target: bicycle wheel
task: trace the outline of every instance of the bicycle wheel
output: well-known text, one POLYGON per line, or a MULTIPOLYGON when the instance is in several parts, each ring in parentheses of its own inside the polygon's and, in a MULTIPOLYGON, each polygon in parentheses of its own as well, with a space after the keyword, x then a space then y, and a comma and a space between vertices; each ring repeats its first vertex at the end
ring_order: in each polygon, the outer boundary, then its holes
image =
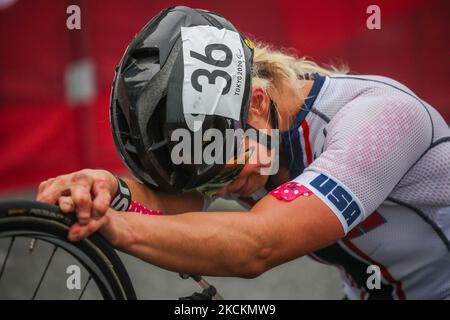
MULTIPOLYGON (((56 255, 69 256, 80 264, 87 271, 89 275, 82 288, 77 288, 76 296, 81 299, 88 286, 92 287, 92 282, 96 285, 97 291, 102 299, 115 300, 136 299, 136 295, 128 274, 122 262, 116 252, 100 234, 96 233, 81 241, 71 242, 67 240, 67 233, 70 226, 74 224, 76 220, 75 214, 62 214, 58 206, 27 200, 7 200, 0 202, 0 238, 4 246, 4 258, 0 260, 0 292, 6 293, 16 291, 19 284, 24 285, 23 279, 30 279, 30 273, 37 273, 39 279, 32 287, 28 296, 13 298, 28 299, 41 298, 44 280, 58 272, 48 272, 52 263, 56 259, 56 255), (27 270, 28 263, 16 263, 24 258, 31 258, 21 244, 18 249, 13 247, 24 240, 29 241, 29 252, 33 249, 37 242, 42 247, 50 245, 51 249, 44 267, 37 268, 31 264, 27 270), (14 282, 10 282, 8 286, 2 288, 2 284, 7 276, 20 268, 21 274, 14 276, 14 282), (19 258, 15 260, 11 257, 17 250, 19 258)), ((59 291, 56 298, 61 298, 61 291, 59 291)), ((63 282, 67 287, 65 278, 63 282)))

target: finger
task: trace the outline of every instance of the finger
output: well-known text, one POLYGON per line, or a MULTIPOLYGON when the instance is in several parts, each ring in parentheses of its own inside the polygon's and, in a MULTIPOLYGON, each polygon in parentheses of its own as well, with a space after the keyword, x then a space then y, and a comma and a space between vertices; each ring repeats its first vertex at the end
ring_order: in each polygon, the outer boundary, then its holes
POLYGON ((91 192, 92 178, 84 174, 81 173, 74 175, 72 179, 73 183, 70 188, 71 192, 72 199, 74 203, 77 214, 78 222, 83 225, 88 223, 91 216, 92 200, 91 196, 91 192))
POLYGON ((75 211, 75 206, 71 197, 69 196, 63 196, 58 199, 58 204, 61 209, 64 213, 70 213, 75 211))
POLYGON ((111 201, 111 195, 109 189, 108 183, 104 180, 97 180, 99 181, 94 181, 93 188, 92 186, 92 191, 94 196, 93 207, 93 212, 97 213, 101 216, 103 216, 109 208, 111 201))
POLYGON ((49 185, 52 181, 56 180, 53 178, 51 178, 41 182, 38 187, 38 193, 42 192, 48 184, 49 185))
POLYGON ((57 179, 55 178, 51 178, 49 179, 44 181, 39 184, 38 188, 38 192, 36 196, 36 200, 38 201, 52 203, 56 203, 57 197, 52 197, 54 190, 58 185, 58 183, 55 183, 57 179))
POLYGON ((107 219, 106 215, 101 218, 96 220, 92 219, 90 220, 88 224, 84 225, 82 225, 78 223, 72 226, 69 231, 68 235, 68 239, 71 241, 79 241, 85 238, 99 230, 102 226, 106 224, 107 219))

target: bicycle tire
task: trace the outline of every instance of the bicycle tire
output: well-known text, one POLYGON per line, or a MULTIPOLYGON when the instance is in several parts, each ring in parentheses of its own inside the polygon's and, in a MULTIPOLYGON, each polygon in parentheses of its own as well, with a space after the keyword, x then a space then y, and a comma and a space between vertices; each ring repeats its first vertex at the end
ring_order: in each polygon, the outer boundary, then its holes
POLYGON ((23 236, 36 238, 58 245, 74 257, 88 270, 105 300, 136 300, 136 295, 132 283, 124 265, 112 246, 99 233, 95 233, 85 239, 75 242, 67 241, 67 233, 69 229, 76 221, 76 214, 63 214, 57 206, 30 200, 22 200, 0 200, 0 238, 16 236, 23 236))

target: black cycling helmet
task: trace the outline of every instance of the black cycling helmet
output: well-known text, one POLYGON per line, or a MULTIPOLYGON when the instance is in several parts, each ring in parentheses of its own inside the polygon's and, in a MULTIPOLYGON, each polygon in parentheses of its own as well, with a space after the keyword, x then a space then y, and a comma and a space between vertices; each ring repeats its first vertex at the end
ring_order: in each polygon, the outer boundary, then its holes
POLYGON ((214 178, 223 175, 224 164, 174 164, 171 160, 171 152, 175 144, 170 138, 174 130, 181 128, 188 129, 191 135, 198 129, 193 121, 200 119, 201 129, 204 133, 208 128, 215 128, 224 133, 226 129, 244 128, 247 120, 251 82, 251 68, 253 56, 253 47, 227 19, 215 13, 183 6, 178 6, 165 9, 152 19, 135 37, 129 45, 116 70, 112 91, 110 109, 110 118, 114 141, 124 163, 136 177, 150 187, 167 192, 183 192, 200 186, 214 178))

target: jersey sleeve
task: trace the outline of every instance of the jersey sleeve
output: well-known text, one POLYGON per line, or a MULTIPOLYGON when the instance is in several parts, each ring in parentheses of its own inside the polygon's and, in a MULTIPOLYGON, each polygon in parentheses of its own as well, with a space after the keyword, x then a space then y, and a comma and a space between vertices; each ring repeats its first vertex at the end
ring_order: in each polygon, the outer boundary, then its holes
POLYGON ((339 111, 327 126, 327 134, 322 154, 312 163, 294 181, 298 182, 310 189, 313 193, 324 201, 336 215, 340 221, 346 233, 374 212, 389 195, 404 175, 430 146, 432 138, 432 126, 429 115, 424 107, 414 99, 400 101, 385 98, 356 99, 339 111))

